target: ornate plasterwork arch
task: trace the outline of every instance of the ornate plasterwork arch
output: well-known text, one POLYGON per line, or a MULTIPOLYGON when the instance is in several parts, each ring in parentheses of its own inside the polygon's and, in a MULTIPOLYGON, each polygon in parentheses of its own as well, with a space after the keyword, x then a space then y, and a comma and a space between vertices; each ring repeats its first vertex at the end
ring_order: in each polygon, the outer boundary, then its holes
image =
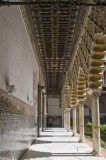
MULTIPOLYGON (((74 85, 76 90, 78 78, 79 69, 80 65, 85 74, 86 83, 87 89, 88 87, 88 79, 90 63, 90 59, 91 55, 92 45, 94 41, 94 37, 96 33, 106 33, 105 23, 104 18, 105 20, 106 10, 105 8, 96 7, 91 8, 89 12, 89 13, 86 18, 86 22, 84 24, 81 35, 80 39, 79 39, 77 44, 76 44, 72 59, 71 60, 70 66, 69 69, 69 73, 70 89, 71 93, 70 91, 71 94, 73 85, 74 85)), ((88 103, 87 100, 86 103, 88 103)), ((87 98, 88 100, 88 95, 87 98)), ((90 107, 90 104, 89 105, 90 107)))
POLYGON ((97 89, 101 88, 102 80, 103 69, 104 59, 106 48, 106 36, 102 34, 96 34, 95 37, 95 42, 94 42, 91 54, 90 62, 89 75, 89 79, 88 84, 89 82, 89 88, 93 89, 97 89))
POLYGON ((71 107, 70 106, 70 90, 69 77, 69 73, 67 71, 66 73, 65 86, 65 103, 67 108, 71 107))
POLYGON ((65 108, 69 108, 70 106, 70 89, 69 76, 69 72, 66 72, 65 82, 62 89, 61 96, 62 112, 63 112, 67 109, 65 108))
POLYGON ((86 104, 87 106, 90 110, 91 112, 92 110, 91 106, 92 106, 91 96, 90 96, 87 94, 86 100, 84 102, 85 106, 86 104))
POLYGON ((74 51, 73 57, 71 61, 72 63, 71 62, 69 70, 70 76, 69 74, 70 80, 70 84, 73 84, 74 82, 75 86, 78 78, 78 70, 80 65, 85 74, 85 78, 87 82, 87 86, 88 88, 88 83, 89 65, 91 55, 92 45, 94 41, 94 37, 96 33, 106 33, 105 26, 105 21, 104 21, 106 13, 106 9, 104 8, 100 8, 96 7, 98 8, 91 8, 87 17, 86 16, 86 21, 83 28, 81 36, 78 43, 77 42, 76 49, 74 51))
POLYGON ((65 89, 64 84, 62 89, 61 96, 61 111, 64 112, 66 108, 65 101, 65 95, 64 97, 65 93, 65 89))
POLYGON ((77 97, 75 87, 73 85, 71 95, 71 105, 72 107, 77 105, 77 97))
POLYGON ((84 101, 86 97, 86 83, 85 74, 82 68, 79 68, 78 80, 77 87, 77 95, 78 101, 84 101))

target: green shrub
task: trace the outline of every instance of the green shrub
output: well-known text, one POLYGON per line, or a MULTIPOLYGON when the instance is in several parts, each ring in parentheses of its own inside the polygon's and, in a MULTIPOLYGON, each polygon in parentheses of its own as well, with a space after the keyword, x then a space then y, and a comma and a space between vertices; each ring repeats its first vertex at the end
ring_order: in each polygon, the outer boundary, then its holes
POLYGON ((93 138, 90 136, 85 135, 85 139, 86 138, 91 141, 93 141, 93 138))
MULTIPOLYGON (((106 124, 102 124, 100 125, 100 129, 101 143, 101 148, 102 146, 105 150, 106 148, 106 124)), ((85 131, 85 137, 90 140, 93 141, 91 131, 92 133, 92 124, 93 123, 89 122, 85 125, 87 133, 85 131)))
POLYGON ((101 148, 102 146, 105 150, 106 148, 106 143, 103 141, 101 141, 101 148))
POLYGON ((88 132, 92 132, 92 124, 93 123, 89 122, 85 125, 86 127, 86 131, 88 132))
POLYGON ((102 136, 105 136, 106 134, 106 125, 104 124, 102 125, 100 125, 100 132, 102 136))
POLYGON ((86 127, 92 127, 92 123, 91 122, 87 122, 86 125, 86 127))
POLYGON ((100 125, 100 134, 101 138, 105 143, 106 141, 106 125, 104 124, 102 125, 100 125))

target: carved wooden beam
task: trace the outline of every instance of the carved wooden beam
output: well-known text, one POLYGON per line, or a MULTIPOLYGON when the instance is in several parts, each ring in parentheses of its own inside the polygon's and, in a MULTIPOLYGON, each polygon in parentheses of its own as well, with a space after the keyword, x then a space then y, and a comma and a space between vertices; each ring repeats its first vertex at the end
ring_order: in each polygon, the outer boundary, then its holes
POLYGON ((95 2, 89 3, 81 3, 75 2, 65 1, 67 2, 63 1, 65 2, 60 1, 62 2, 54 1, 50 1, 42 2, 36 1, 32 1, 28 2, 30 1, 26 2, 25 1, 21 2, 15 2, 5 1, 1 0, 0 2, 0 6, 11 6, 9 5, 13 6, 16 5, 14 6, 19 5, 46 5, 44 4, 49 5, 58 5, 65 6, 63 5, 70 6, 78 6, 93 7, 106 7, 106 3, 104 2, 100 3, 102 2, 94 3, 95 2))

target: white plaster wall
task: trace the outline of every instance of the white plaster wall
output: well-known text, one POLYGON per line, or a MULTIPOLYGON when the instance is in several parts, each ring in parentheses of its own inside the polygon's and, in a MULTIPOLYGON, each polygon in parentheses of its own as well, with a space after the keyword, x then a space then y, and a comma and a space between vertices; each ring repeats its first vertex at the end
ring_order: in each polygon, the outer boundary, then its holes
POLYGON ((89 116, 89 108, 84 108, 84 116, 89 116))
POLYGON ((16 91, 13 95, 27 103, 28 103, 27 98, 28 96, 29 100, 33 100, 33 70, 36 74, 37 71, 37 82, 39 78, 39 68, 36 62, 34 54, 32 49, 30 43, 25 27, 20 10, 18 6, 14 6, 12 7, 0 7, 0 88, 4 90, 6 90, 6 84, 15 85, 17 90, 16 91))
POLYGON ((51 116, 61 116, 61 110, 60 105, 59 98, 48 98, 48 115, 51 116))

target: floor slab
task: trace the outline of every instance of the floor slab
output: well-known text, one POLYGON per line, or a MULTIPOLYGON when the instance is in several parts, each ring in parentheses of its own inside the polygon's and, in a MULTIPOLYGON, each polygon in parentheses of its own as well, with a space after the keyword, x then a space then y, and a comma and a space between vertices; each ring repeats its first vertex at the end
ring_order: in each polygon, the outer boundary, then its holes
POLYGON ((47 128, 45 131, 40 133, 40 137, 36 139, 36 141, 31 145, 29 149, 20 159, 21 160, 105 160, 105 158, 101 157, 96 157, 91 154, 92 150, 92 149, 88 144, 84 143, 79 143, 79 137, 74 137, 72 136, 72 132, 67 132, 65 129, 61 128, 47 128))

